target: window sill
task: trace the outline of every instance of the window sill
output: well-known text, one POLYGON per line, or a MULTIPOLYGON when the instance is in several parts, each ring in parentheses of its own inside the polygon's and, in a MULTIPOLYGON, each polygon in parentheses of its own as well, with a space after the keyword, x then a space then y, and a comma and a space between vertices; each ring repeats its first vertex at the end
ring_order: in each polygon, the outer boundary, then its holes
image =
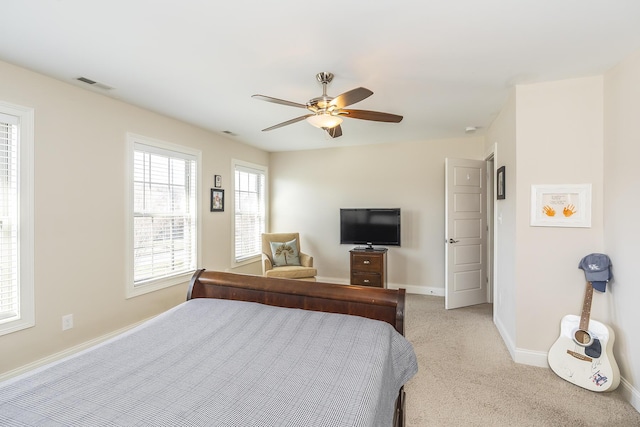
POLYGON ((131 284, 127 285, 127 293, 126 298, 128 299, 177 285, 189 282, 195 271, 195 270, 164 278, 152 280, 135 285, 131 284))

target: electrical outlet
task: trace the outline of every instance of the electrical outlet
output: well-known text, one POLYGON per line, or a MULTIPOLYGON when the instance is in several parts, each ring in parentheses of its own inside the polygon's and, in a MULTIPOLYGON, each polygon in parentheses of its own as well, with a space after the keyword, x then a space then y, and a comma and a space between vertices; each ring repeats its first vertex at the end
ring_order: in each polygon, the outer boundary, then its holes
POLYGON ((62 316, 62 330, 64 331, 73 328, 73 314, 67 314, 69 315, 62 316))

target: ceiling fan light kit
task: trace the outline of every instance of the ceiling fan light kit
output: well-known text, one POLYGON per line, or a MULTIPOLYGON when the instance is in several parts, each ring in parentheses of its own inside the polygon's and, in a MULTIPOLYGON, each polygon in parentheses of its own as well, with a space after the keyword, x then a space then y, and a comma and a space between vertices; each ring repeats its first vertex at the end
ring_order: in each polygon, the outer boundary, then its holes
POLYGON ((293 102, 258 94, 252 96, 253 98, 269 102, 306 109, 311 113, 262 129, 268 131, 301 121, 305 120, 315 127, 325 129, 331 138, 336 138, 342 135, 342 131, 340 125, 343 121, 342 116, 357 119, 382 122, 397 123, 402 120, 403 116, 375 111, 343 109, 347 106, 362 101, 374 93, 368 89, 361 87, 348 91, 334 98, 328 96, 326 91, 328 83, 332 81, 334 74, 327 72, 321 72, 316 75, 316 79, 323 85, 323 95, 312 99, 305 104, 293 102))
POLYGON ((326 113, 324 114, 313 115, 306 118, 307 122, 314 126, 318 128, 326 129, 329 128, 333 128, 341 124, 344 120, 340 117, 331 115, 326 113))

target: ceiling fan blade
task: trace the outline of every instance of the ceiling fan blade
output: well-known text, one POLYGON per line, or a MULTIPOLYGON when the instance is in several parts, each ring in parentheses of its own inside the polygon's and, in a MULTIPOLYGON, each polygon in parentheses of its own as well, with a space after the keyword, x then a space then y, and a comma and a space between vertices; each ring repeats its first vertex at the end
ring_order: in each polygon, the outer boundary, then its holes
POLYGON ((361 87, 355 89, 351 90, 339 95, 330 101, 330 105, 334 106, 340 109, 344 108, 344 107, 361 101, 365 99, 374 93, 368 89, 361 87))
POLYGON ((403 116, 393 114, 374 111, 346 109, 341 109, 338 114, 341 116, 358 119, 374 121, 387 122, 398 123, 403 120, 403 116))
POLYGON ((328 133, 331 138, 336 138, 342 136, 342 133, 341 126, 339 125, 332 128, 325 128, 326 132, 328 133))
POLYGON ((306 108, 308 107, 304 104, 294 102, 280 99, 267 96, 263 95, 255 94, 257 95, 252 95, 252 98, 261 100, 278 104, 284 105, 301 108, 306 108))
POLYGON ((261 131, 269 131, 275 129, 295 123, 304 120, 308 117, 315 115, 313 114, 308 114, 280 123, 264 129, 261 131))

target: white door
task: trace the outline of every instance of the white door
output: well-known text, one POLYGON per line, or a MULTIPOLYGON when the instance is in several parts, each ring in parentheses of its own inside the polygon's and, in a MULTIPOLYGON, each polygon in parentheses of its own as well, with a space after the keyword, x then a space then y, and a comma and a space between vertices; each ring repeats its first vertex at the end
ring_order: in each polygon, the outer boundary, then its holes
POLYGON ((445 268, 445 309, 451 309, 488 302, 486 266, 486 192, 485 161, 458 159, 445 159, 445 166, 445 268))

